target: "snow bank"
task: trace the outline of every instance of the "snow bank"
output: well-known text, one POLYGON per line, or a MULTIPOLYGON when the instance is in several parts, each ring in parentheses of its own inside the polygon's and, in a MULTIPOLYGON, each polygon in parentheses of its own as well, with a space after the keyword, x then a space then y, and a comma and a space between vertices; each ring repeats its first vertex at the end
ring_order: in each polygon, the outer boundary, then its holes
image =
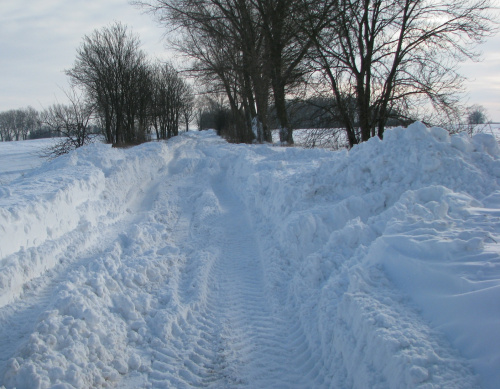
POLYGON ((386 132, 384 141, 375 138, 346 152, 330 153, 312 150, 255 148, 255 155, 225 162, 233 166, 234 185, 253 212, 255 224, 262 233, 262 243, 266 252, 268 285, 280 305, 299 312, 297 317, 309 331, 311 342, 322 348, 325 360, 334 365, 342 365, 350 387, 413 387, 427 382, 442 387, 473 387, 477 385, 461 357, 466 357, 480 376, 484 387, 493 389, 500 380, 500 335, 498 331, 500 291, 500 250, 499 199, 500 155, 498 145, 492 135, 480 134, 471 139, 463 135, 448 136, 446 131, 416 123, 407 129, 399 128, 386 132), (384 372, 377 382, 370 381, 373 369, 384 372))
POLYGON ((142 187, 149 182, 165 164, 168 157, 164 151, 164 145, 158 143, 141 146, 132 155, 125 150, 113 149, 108 145, 96 144, 76 150, 26 174, 5 187, 0 197, 0 306, 3 306, 19 294, 24 283, 48 270, 61 260, 58 255, 71 242, 79 242, 80 249, 99 236, 98 223, 111 224, 127 214, 127 209, 137 198, 142 187))
MULTIPOLYGON (((149 144, 126 150, 107 149, 103 146, 85 147, 67 158, 75 160, 74 154, 104 174, 104 189, 98 193, 90 193, 90 200, 99 199, 86 210, 95 210, 96 227, 87 227, 85 234, 90 234, 97 243, 90 250, 74 249, 81 257, 68 259, 70 265, 56 272, 55 289, 40 297, 40 307, 29 320, 34 323, 27 340, 6 363, 5 374, 0 370, 1 381, 7 388, 96 387, 144 387, 141 375, 149 376, 159 363, 148 352, 155 346, 155 354, 164 342, 171 338, 188 344, 196 339, 185 334, 186 318, 193 307, 205 304, 206 292, 208 288, 212 254, 204 246, 195 251, 186 236, 181 236, 185 213, 193 211, 198 232, 210 231, 210 224, 204 219, 217 212, 218 206, 211 195, 204 192, 205 186, 189 187, 184 196, 178 196, 177 187, 172 187, 168 179, 170 174, 179 176, 177 180, 182 181, 193 174, 193 169, 202 170, 203 160, 198 158, 194 160, 188 151, 176 150, 190 140, 186 137, 172 140, 171 144, 149 144), (189 257, 179 247, 186 244, 189 257), (175 163, 170 163, 175 153, 175 163)), ((33 176, 43 177, 52 169, 62 175, 71 169, 64 159, 40 171, 34 171, 33 176)), ((62 236, 66 242, 79 241, 73 230, 62 236)), ((44 251, 40 256, 46 260, 51 260, 44 251)), ((40 253, 42 245, 32 250, 40 253)), ((198 182, 203 183, 204 179, 197 175, 198 182)))

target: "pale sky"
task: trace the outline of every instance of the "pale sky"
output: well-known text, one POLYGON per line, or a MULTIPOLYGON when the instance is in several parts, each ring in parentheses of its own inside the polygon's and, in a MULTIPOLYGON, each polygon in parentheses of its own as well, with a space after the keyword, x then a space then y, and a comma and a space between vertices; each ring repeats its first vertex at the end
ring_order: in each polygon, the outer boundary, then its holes
MULTIPOLYGON (((129 0, 0 0, 0 111, 29 106, 41 110, 58 101, 64 104, 65 98, 61 89, 67 88, 68 80, 63 71, 72 67, 76 56, 76 50, 81 43, 84 35, 90 34, 94 30, 118 21, 130 27, 133 33, 139 35, 145 52, 151 57, 170 58, 163 44, 163 36, 164 30, 155 23, 150 15, 142 14, 141 10, 129 4, 129 0)), ((483 52, 482 61, 478 63, 466 63, 461 66, 461 73, 471 79, 466 84, 469 94, 468 105, 477 104, 484 106, 490 119, 500 123, 500 33, 479 48, 483 52)))
POLYGON ((85 35, 89 35, 96 29, 111 25, 115 21, 127 25, 134 34, 138 35, 142 43, 142 49, 152 58, 166 58, 168 52, 164 49, 163 38, 164 30, 158 26, 150 15, 145 14, 139 9, 129 4, 129 0, 0 0, 0 112, 10 109, 26 107, 30 105, 39 111, 57 101, 65 103, 66 99, 61 89, 67 89, 69 84, 64 71, 72 67, 76 58, 76 51, 82 42, 85 35))

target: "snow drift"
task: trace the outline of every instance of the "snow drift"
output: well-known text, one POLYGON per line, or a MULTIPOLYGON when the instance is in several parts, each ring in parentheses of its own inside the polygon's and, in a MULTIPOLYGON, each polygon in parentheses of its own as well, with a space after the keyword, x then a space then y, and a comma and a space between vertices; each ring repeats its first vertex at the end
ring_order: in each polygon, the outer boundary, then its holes
POLYGON ((70 242, 62 242, 56 246, 54 240, 65 240, 64 236, 71 232, 71 240, 80 245, 86 245, 89 236, 88 229, 94 228, 100 223, 109 224, 116 220, 137 196, 138 191, 146 187, 158 170, 162 168, 166 162, 166 154, 162 153, 164 146, 156 143, 157 152, 153 153, 148 150, 136 150, 133 156, 123 150, 111 149, 109 145, 93 144, 62 157, 28 174, 4 188, 0 201, 0 259, 4 258, 0 275, 0 306, 4 305, 19 293, 23 284, 54 266, 55 254, 70 242))
POLYGON ((8 184, 0 193, 0 301, 2 326, 27 317, 33 324, 23 326, 26 343, 5 340, 0 369, 5 387, 96 387, 172 386, 286 387, 421 388, 494 388, 500 380, 500 259, 500 150, 493 136, 479 134, 472 138, 417 124, 387 131, 383 141, 375 138, 346 152, 227 144, 211 132, 185 134, 169 142, 149 144, 121 151, 97 144, 80 149, 8 184), (22 313, 22 302, 38 307, 22 313))
POLYGON ((456 375, 441 376, 438 366, 450 357, 434 354, 441 345, 429 344, 429 336, 439 340, 440 334, 471 362, 483 379, 483 386, 493 388, 500 380, 500 345, 498 301, 500 297, 498 216, 500 164, 498 144, 492 135, 479 134, 471 139, 462 134, 450 137, 445 130, 416 123, 407 129, 399 128, 386 132, 384 141, 374 138, 350 151, 331 154, 314 151, 286 149, 271 153, 265 148, 266 158, 251 165, 253 172, 248 175, 245 160, 230 161, 236 184, 249 207, 254 211, 257 229, 268 232, 262 236, 267 251, 269 283, 279 285, 279 291, 286 291, 281 302, 299 312, 297 319, 302 320, 326 359, 344 360, 349 387, 412 387, 432 379, 441 379, 440 387, 471 387, 475 385, 456 375), (360 372, 364 369, 387 370, 386 382, 369 382, 360 372), (421 312, 421 318, 414 317, 414 312, 421 312), (431 335, 424 332, 438 331, 431 335))

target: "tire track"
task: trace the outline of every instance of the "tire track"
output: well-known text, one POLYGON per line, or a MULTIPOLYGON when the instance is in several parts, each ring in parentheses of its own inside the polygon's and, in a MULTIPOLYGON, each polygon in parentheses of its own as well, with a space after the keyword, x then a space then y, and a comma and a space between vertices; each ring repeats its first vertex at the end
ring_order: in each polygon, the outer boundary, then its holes
POLYGON ((187 303, 170 325, 168 336, 157 340, 159 346, 154 348, 149 381, 154 388, 168 387, 255 388, 296 388, 328 386, 327 373, 321 357, 309 343, 299 321, 280 312, 274 312, 267 298, 259 247, 247 212, 243 205, 224 184, 224 174, 211 179, 213 193, 219 203, 219 212, 205 218, 202 222, 193 210, 190 218, 184 213, 182 227, 189 231, 177 231, 177 236, 189 236, 196 240, 193 244, 200 248, 189 255, 206 257, 197 265, 205 267, 208 273, 197 299, 192 298, 190 283, 185 280, 193 276, 182 275, 179 284, 179 302, 187 303), (204 229, 201 224, 209 225, 210 229, 204 229))

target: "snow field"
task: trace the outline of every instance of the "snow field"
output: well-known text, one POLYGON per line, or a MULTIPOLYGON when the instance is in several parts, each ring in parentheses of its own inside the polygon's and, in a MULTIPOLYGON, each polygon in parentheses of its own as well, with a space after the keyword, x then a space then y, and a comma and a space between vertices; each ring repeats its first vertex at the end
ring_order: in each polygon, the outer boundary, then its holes
POLYGON ((374 139, 347 152, 227 144, 210 132, 185 134, 169 141, 119 151, 102 145, 87 146, 8 183, 0 193, 0 225, 13 239, 0 235, 2 253, 0 295, 0 381, 6 388, 167 387, 220 387, 491 388, 500 382, 499 285, 500 152, 493 136, 481 135, 470 139, 416 123, 408 128, 387 131, 384 141, 374 139))
POLYGON ((0 142, 0 159, 2 162, 0 165, 0 194, 7 184, 17 178, 22 176, 33 169, 42 165, 43 161, 40 157, 45 149, 49 148, 57 142, 59 138, 42 139, 16 142, 0 142))

